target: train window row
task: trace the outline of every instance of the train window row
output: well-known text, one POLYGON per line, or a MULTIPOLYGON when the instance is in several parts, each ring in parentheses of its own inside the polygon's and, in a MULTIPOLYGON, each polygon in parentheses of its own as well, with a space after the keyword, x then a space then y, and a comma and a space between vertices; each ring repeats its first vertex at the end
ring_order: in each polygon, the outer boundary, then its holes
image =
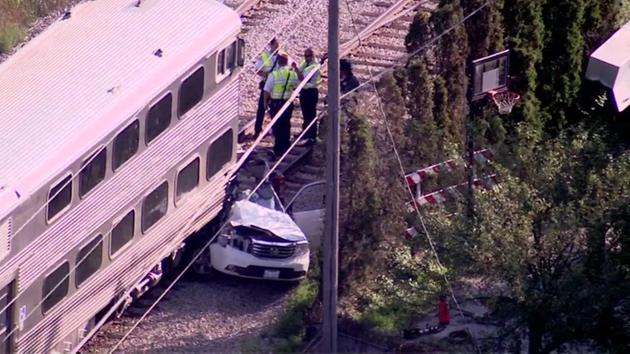
MULTIPOLYGON (((171 125, 172 118, 173 96, 169 91, 148 109, 144 138, 147 145, 155 139, 171 125)), ((117 171, 121 166, 138 152, 140 136, 140 120, 135 120, 114 138, 112 145, 112 171, 117 171)), ((205 84, 205 66, 201 66, 181 82, 179 90, 177 113, 180 117, 187 113, 203 99, 205 84)), ((83 163, 79 178, 79 197, 83 197, 105 179, 107 154, 107 149, 103 147, 83 163)), ((73 176, 69 175, 51 187, 48 197, 47 219, 48 223, 57 215, 71 205, 73 176)), ((223 74, 237 66, 237 51, 244 52, 237 50, 237 41, 233 43, 218 53, 217 74, 223 74)))
MULTIPOLYGON (((75 281, 75 286, 78 287, 86 280, 100 269, 103 261, 103 237, 99 234, 79 250, 76 258, 75 281)), ((161 219, 168 211, 169 183, 165 181, 144 197, 141 206, 140 226, 143 234, 161 219)), ((42 310, 44 314, 65 297, 69 290, 69 278, 70 266, 67 260, 45 278, 42 293, 42 310)), ((213 177, 231 160, 233 153, 233 130, 229 129, 209 145, 206 155, 206 179, 209 180, 213 177)), ((109 254, 111 258, 135 237, 135 212, 133 208, 113 226, 110 235, 110 247, 109 254)), ((186 194, 199 186, 200 178, 200 157, 196 156, 178 172, 175 184, 175 203, 181 200, 186 194)))

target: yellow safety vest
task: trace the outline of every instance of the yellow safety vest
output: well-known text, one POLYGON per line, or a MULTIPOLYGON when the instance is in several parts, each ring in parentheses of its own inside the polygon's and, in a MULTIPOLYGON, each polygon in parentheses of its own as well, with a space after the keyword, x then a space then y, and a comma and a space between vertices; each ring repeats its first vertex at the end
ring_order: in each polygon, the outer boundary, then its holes
MULTIPOLYGON (((304 88, 308 89, 313 88, 317 88, 319 84, 321 81, 321 74, 318 68, 318 73, 313 76, 305 85, 304 88)), ((317 65, 317 63, 315 62, 308 64, 305 62, 303 62, 300 67, 300 71, 301 71, 304 77, 306 77, 312 69, 313 70, 317 65)))
POLYGON ((261 57, 262 65, 262 69, 265 73, 269 73, 276 68, 273 68, 274 64, 273 56, 267 51, 266 50, 262 52, 261 57))
POLYGON ((273 81, 273 85, 271 95, 271 99, 288 99, 292 95, 293 91, 297 86, 299 82, 298 78, 297 73, 291 70, 287 67, 284 67, 277 69, 272 72, 273 81))

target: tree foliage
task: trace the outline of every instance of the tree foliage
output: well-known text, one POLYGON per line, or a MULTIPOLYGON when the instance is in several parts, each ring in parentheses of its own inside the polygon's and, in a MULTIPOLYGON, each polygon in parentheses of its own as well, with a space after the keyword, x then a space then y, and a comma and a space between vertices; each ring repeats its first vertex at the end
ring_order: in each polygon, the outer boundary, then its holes
MULTIPOLYGON (((615 30, 627 4, 616 0, 495 0, 464 26, 459 26, 464 16, 485 2, 481 0, 443 0, 432 14, 416 14, 405 41, 408 51, 422 50, 411 57, 404 69, 378 86, 391 131, 402 150, 403 164, 408 170, 463 155, 463 130, 467 109, 467 62, 508 47, 511 51, 511 89, 522 97, 510 116, 498 116, 493 106, 482 102, 473 105, 475 146, 492 147, 501 155, 491 167, 499 177, 499 187, 476 193, 476 221, 468 220, 458 204, 428 211, 427 225, 446 269, 437 269, 425 252, 429 247, 422 235, 405 246, 395 241, 403 227, 400 217, 406 196, 396 164, 387 141, 380 116, 368 110, 354 112, 362 119, 348 117, 347 156, 352 156, 354 171, 344 169, 344 178, 358 181, 362 191, 358 195, 355 187, 342 187, 359 201, 350 203, 345 215, 356 216, 346 231, 358 254, 366 251, 358 247, 371 247, 373 261, 388 268, 362 277, 369 284, 362 303, 365 319, 393 329, 392 317, 404 322, 406 312, 397 310, 395 304, 405 308, 422 307, 442 286, 437 276, 448 270, 453 279, 460 275, 483 276, 513 300, 510 325, 518 336, 527 333, 530 353, 570 350, 569 344, 589 342, 612 352, 630 351, 630 250, 630 152, 630 111, 616 114, 601 87, 582 80, 588 55, 615 30), (432 46, 424 47, 428 40, 450 28, 454 28, 432 46), (376 178, 360 176, 356 170, 376 178)), ((462 177, 452 172, 453 179, 443 186, 461 182, 462 177)))
POLYGON ((448 106, 442 111, 448 114, 447 120, 452 140, 443 141, 461 147, 464 143, 464 121, 468 106, 467 98, 468 80, 466 72, 466 65, 469 52, 467 32, 465 28, 459 25, 463 20, 463 11, 459 0, 441 0, 438 9, 431 15, 431 23, 436 33, 446 33, 447 30, 452 29, 439 40, 436 62, 437 60, 438 73, 443 79, 446 87, 448 88, 446 96, 448 106))
POLYGON ((406 124, 407 137, 404 152, 408 166, 417 167, 433 163, 437 161, 444 153, 440 151, 440 136, 437 134, 438 128, 434 119, 434 102, 433 98, 434 92, 434 84, 433 79, 429 72, 426 58, 422 57, 410 62, 407 69, 409 83, 408 102, 408 109, 410 117, 406 124))
POLYGON ((537 69, 543 60, 544 36, 543 10, 544 0, 505 0, 504 13, 504 20, 507 40, 507 44, 511 51, 512 90, 519 92, 522 98, 522 104, 517 105, 511 115, 511 119, 521 124, 515 132, 518 142, 519 151, 515 155, 531 154, 531 149, 542 139, 546 118, 541 115, 540 102, 536 95, 539 82, 537 69))
POLYGON ((530 353, 545 353, 560 349, 568 343, 592 340, 607 348, 626 352, 630 337, 627 325, 628 315, 627 300, 630 272, 628 265, 630 232, 627 225, 630 218, 630 175, 626 172, 630 165, 630 153, 614 156, 607 154, 605 140, 599 133, 579 129, 572 133, 564 133, 558 138, 535 147, 535 159, 529 163, 535 169, 526 179, 512 175, 508 169, 497 167, 501 180, 500 186, 477 194, 477 227, 472 234, 464 232, 469 224, 463 217, 456 217, 444 226, 433 228, 439 243, 449 245, 441 251, 452 259, 467 259, 472 274, 482 274, 492 282, 506 285, 517 304, 516 314, 522 317, 523 331, 528 333, 530 353), (471 237, 454 236, 463 234, 471 237))
POLYGON ((546 34, 546 38, 542 61, 539 69, 541 73, 553 73, 553 75, 540 75, 539 96, 542 100, 542 104, 546 109, 549 121, 546 123, 554 130, 559 130, 567 124, 568 114, 575 104, 577 96, 581 86, 583 72, 579 69, 583 68, 585 43, 584 28, 586 18, 587 0, 559 0, 552 2, 547 2, 544 7, 544 18, 546 34))
POLYGON ((357 109, 347 110, 343 118, 347 135, 344 139, 345 143, 342 149, 343 167, 340 192, 342 209, 340 214, 341 234, 344 240, 340 250, 341 268, 341 276, 343 283, 349 286, 362 280, 366 274, 364 263, 371 256, 365 253, 374 248, 378 243, 377 222, 381 209, 382 201, 379 194, 379 187, 377 183, 378 167, 378 155, 375 148, 371 129, 365 114, 357 109))

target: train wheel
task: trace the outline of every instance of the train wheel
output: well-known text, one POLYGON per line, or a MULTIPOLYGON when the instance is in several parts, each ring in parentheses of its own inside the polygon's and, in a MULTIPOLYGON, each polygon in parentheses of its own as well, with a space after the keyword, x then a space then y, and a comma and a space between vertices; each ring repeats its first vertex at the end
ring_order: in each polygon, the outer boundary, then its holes
POLYGON ((208 278, 213 276, 216 272, 211 264, 210 251, 209 247, 205 247, 202 252, 200 256, 193 262, 192 268, 195 274, 208 278))
POLYGON ((186 247, 183 243, 181 247, 168 257, 162 260, 162 267, 165 277, 172 278, 170 277, 176 276, 181 267, 184 256, 185 248, 186 247))

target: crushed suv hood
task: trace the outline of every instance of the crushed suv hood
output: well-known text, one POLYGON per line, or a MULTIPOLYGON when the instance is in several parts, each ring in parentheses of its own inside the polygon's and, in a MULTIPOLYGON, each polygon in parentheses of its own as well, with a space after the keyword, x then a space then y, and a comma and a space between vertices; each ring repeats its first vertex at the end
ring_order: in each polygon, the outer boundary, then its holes
POLYGON ((256 227, 266 230, 283 239, 294 242, 306 241, 307 240, 304 234, 291 218, 290 216, 282 212, 264 207, 249 201, 244 200, 235 202, 231 210, 230 223, 233 227, 240 226, 256 227))

